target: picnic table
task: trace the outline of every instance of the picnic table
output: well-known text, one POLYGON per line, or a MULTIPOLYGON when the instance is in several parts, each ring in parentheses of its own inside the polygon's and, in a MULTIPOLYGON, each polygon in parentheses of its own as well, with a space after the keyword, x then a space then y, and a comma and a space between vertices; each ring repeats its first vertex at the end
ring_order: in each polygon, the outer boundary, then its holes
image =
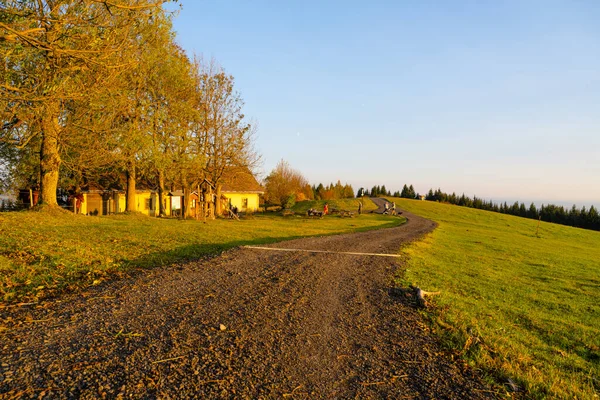
POLYGON ((348 217, 354 217, 355 213, 351 211, 343 210, 341 210, 340 209, 339 214, 341 218, 348 217))
POLYGON ((319 218, 323 217, 323 211, 319 211, 311 208, 312 209, 307 210, 306 215, 309 217, 319 217, 319 218))

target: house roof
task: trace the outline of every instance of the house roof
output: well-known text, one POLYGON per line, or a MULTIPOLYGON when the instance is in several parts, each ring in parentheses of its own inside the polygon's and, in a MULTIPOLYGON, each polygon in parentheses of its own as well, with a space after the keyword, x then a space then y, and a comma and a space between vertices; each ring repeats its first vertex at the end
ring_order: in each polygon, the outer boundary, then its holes
POLYGON ((240 167, 230 168, 225 170, 221 178, 221 191, 231 193, 264 193, 264 189, 257 181, 253 174, 246 168, 240 167))
MULTIPOLYGON (((176 190, 174 191, 169 191, 167 194, 167 196, 176 197, 180 197, 184 196, 184 191, 182 190, 176 190)), ((191 193, 190 191, 190 197, 193 198, 198 198, 198 195, 196 191, 192 191, 191 193)))
MULTIPOLYGON (((126 193, 126 189, 118 184, 112 185, 108 187, 103 187, 95 183, 91 183, 80 188, 83 193, 107 193, 111 192, 122 193, 126 193)), ((150 188, 145 185, 141 184, 136 184, 136 193, 145 193, 149 192, 153 193, 158 192, 154 189, 150 188)))

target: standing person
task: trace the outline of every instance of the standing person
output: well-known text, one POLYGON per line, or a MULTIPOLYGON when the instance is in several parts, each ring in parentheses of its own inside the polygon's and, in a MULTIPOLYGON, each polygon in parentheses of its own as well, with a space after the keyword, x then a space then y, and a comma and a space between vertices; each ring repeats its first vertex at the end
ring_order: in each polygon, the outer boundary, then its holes
POLYGON ((328 204, 326 203, 325 202, 323 214, 326 215, 328 214, 328 204))
POLYGON ((395 202, 392 202, 391 209, 391 215, 396 215, 396 207, 395 202))
POLYGON ((363 202, 359 201, 358 206, 358 214, 360 215, 362 212, 362 203, 363 202))
POLYGON ((384 205, 384 210, 383 214, 388 214, 389 210, 389 203, 386 201, 384 205))
POLYGON ((75 214, 79 214, 81 206, 84 201, 84 197, 83 194, 79 193, 75 195, 75 203, 74 201, 75 209, 75 214))

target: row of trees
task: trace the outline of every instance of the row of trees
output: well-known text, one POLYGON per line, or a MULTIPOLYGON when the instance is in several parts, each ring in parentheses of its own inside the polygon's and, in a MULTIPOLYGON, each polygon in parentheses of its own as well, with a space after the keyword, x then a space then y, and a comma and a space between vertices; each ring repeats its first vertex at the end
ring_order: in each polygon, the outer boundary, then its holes
MULTIPOLYGON (((57 205, 57 186, 76 188, 93 182, 107 188, 126 179, 127 210, 135 211, 135 184, 143 182, 159 190, 161 215, 167 187, 183 188, 187 201, 191 192, 205 177, 218 185, 225 169, 232 166, 254 167, 259 159, 253 147, 254 126, 247 122, 242 112, 243 102, 234 87, 234 79, 213 61, 208 62, 196 57, 192 59, 175 43, 170 14, 162 7, 166 0, 58 0, 54 1, 6 0, 0 7, 0 52, 3 58, 0 88, 0 182, 5 187, 40 187, 40 204, 57 205)), ((184 204, 184 211, 189 213, 189 204, 184 204)))
MULTIPOLYGON (((584 205, 581 209, 574 205, 570 209, 552 204, 542 205, 538 208, 533 202, 528 207, 523 203, 516 202, 510 205, 506 202, 497 204, 492 201, 487 201, 476 196, 472 198, 468 197, 463 194, 459 196, 455 193, 449 194, 442 192, 439 188, 435 190, 431 189, 425 195, 425 200, 441 202, 467 207, 513 215, 528 218, 588 229, 596 230, 600 230, 600 215, 597 209, 592 205, 588 210, 584 205)), ((386 189, 385 185, 381 186, 374 186, 370 191, 360 188, 357 193, 357 197, 364 196, 378 197, 379 196, 389 196, 413 199, 418 199, 422 196, 415 191, 413 185, 408 185, 404 184, 402 191, 397 191, 392 193, 386 189)))
POLYGON ((418 193, 416 193, 412 183, 409 187, 405 184, 403 187, 402 191, 397 191, 393 192, 393 193, 386 188, 385 185, 379 186, 373 186, 371 190, 366 189, 361 187, 357 193, 357 197, 367 196, 374 197, 385 196, 389 196, 405 198, 414 199, 419 197, 418 193))
POLYGON ((574 205, 570 209, 565 207, 552 204, 542 205, 538 208, 533 202, 527 207, 524 203, 514 202, 511 206, 505 202, 499 204, 476 197, 470 198, 463 194, 459 196, 455 193, 449 194, 442 192, 439 188, 436 190, 430 189, 425 197, 426 200, 443 202, 473 208, 480 209, 534 219, 588 229, 596 230, 600 230, 600 215, 597 209, 592 205, 588 210, 584 205, 581 209, 574 205))
POLYGON ((339 179, 336 184, 331 183, 327 186, 325 186, 321 183, 312 186, 313 199, 318 200, 330 200, 339 199, 354 198, 354 190, 351 185, 347 184, 342 185, 339 179))
POLYGON ((382 186, 376 185, 377 186, 373 186, 371 190, 366 189, 362 187, 358 190, 356 195, 357 197, 368 196, 372 197, 387 196, 392 196, 392 194, 383 184, 382 186))

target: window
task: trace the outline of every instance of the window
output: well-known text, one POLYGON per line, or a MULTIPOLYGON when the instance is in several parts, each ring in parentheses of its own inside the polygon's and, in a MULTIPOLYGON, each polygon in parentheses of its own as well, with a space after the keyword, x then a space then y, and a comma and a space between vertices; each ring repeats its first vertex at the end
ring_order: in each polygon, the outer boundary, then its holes
POLYGON ((152 208, 152 198, 149 198, 145 199, 145 210, 151 210, 152 208))

